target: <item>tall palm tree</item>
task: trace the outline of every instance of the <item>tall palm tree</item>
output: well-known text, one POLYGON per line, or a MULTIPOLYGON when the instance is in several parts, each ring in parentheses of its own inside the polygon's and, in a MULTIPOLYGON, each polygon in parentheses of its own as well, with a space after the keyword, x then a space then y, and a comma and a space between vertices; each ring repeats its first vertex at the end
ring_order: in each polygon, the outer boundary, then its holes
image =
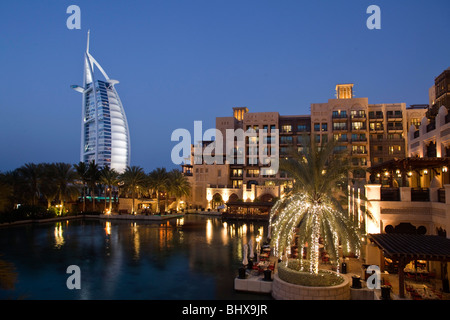
POLYGON ((92 203, 92 211, 96 211, 96 205, 95 200, 97 184, 100 180, 100 167, 94 160, 89 163, 86 174, 87 174, 87 182, 91 193, 92 203))
MULTIPOLYGON (((272 232, 271 243, 275 252, 279 257, 284 255, 288 251, 294 235, 293 230, 297 228, 299 252, 303 252, 303 248, 307 245, 309 260, 309 272, 318 274, 319 258, 319 238, 323 237, 325 249, 334 263, 339 264, 338 246, 341 241, 345 253, 358 251, 360 247, 360 237, 358 231, 346 216, 339 201, 339 186, 348 182, 349 165, 348 154, 335 152, 336 143, 330 142, 319 146, 312 140, 306 145, 302 154, 293 155, 287 159, 283 159, 280 164, 280 169, 288 173, 293 180, 293 188, 287 196, 277 202, 272 209, 270 219, 270 227, 272 232)), ((304 256, 300 253, 300 259, 304 256)))
POLYGON ((68 199, 73 199, 79 195, 79 191, 75 184, 76 178, 77 180, 77 175, 73 168, 71 164, 63 163, 53 163, 55 175, 54 180, 58 190, 58 196, 60 203, 61 210, 60 213, 61 215, 64 211, 64 207, 65 201, 70 200, 68 199))
POLYGON ((56 168, 55 164, 47 163, 43 163, 42 166, 43 177, 41 183, 40 191, 42 195, 47 201, 47 208, 50 208, 52 203, 58 196, 59 191, 55 181, 56 172, 56 168))
POLYGON ((149 180, 149 188, 155 191, 157 199, 157 203, 156 212, 160 214, 160 192, 167 191, 168 183, 168 173, 165 168, 156 168, 150 172, 148 176, 149 180))
POLYGON ((181 198, 189 195, 191 190, 191 187, 189 182, 185 176, 184 176, 180 170, 174 169, 168 173, 168 193, 176 197, 176 209, 178 212, 179 202, 181 198))
POLYGON ((13 208, 13 204, 12 200, 14 193, 14 188, 9 178, 10 176, 10 172, 8 173, 0 173, 0 213, 3 212, 10 210, 13 208))
POLYGON ((127 166, 126 170, 120 175, 120 180, 123 182, 125 190, 131 193, 132 197, 132 214, 136 213, 135 212, 135 198, 139 193, 145 186, 147 182, 147 176, 142 168, 138 166, 127 166))
MULTIPOLYGON (((119 173, 114 169, 109 168, 109 166, 105 166, 101 171, 101 177, 100 181, 109 189, 109 213, 113 212, 112 211, 112 191, 113 187, 117 185, 119 182, 119 173)), ((105 192, 105 200, 106 198, 106 190, 105 192)), ((105 205, 105 211, 106 209, 106 203, 105 205)))
POLYGON ((31 198, 31 204, 36 205, 40 195, 39 189, 42 176, 42 166, 38 164, 32 163, 27 163, 19 168, 18 167, 18 172, 23 179, 24 185, 26 192, 31 198))
POLYGON ((82 161, 81 160, 78 164, 74 164, 74 167, 77 173, 79 179, 82 183, 82 190, 83 204, 82 211, 85 212, 86 210, 86 189, 88 182, 88 175, 87 173, 88 167, 86 163, 82 161))

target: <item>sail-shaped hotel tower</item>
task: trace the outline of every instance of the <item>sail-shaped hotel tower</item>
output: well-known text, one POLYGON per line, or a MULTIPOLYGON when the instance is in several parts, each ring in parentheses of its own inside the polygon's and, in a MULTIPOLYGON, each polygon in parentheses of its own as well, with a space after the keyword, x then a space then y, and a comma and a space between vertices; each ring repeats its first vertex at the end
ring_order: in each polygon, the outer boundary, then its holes
POLYGON ((88 163, 94 160, 100 167, 108 166, 121 173, 130 165, 130 137, 128 125, 124 109, 118 94, 114 86, 119 82, 116 80, 110 79, 106 73, 100 65, 89 52, 89 30, 88 32, 87 47, 84 59, 84 75, 83 86, 73 85, 72 88, 82 94, 82 121, 81 144, 81 157, 80 161, 88 163), (94 68, 96 67, 103 76, 105 80, 100 80, 95 77, 94 68))

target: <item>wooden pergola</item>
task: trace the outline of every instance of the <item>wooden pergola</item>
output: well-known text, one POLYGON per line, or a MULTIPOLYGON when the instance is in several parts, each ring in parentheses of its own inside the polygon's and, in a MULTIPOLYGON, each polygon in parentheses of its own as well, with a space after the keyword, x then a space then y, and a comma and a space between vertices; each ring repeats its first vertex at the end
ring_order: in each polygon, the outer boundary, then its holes
POLYGON ((450 262, 450 239, 441 236, 429 235, 409 234, 385 233, 383 234, 369 234, 369 240, 376 244, 386 257, 398 262, 399 292, 400 299, 405 297, 405 292, 404 279, 405 281, 404 270, 405 266, 411 261, 418 260, 441 261, 441 279, 448 287, 447 262, 450 262))
MULTIPOLYGON (((437 170, 443 167, 450 167, 450 157, 434 157, 428 158, 410 157, 401 159, 395 158, 385 162, 377 164, 372 166, 368 169, 372 176, 373 182, 375 182, 377 174, 380 174, 380 182, 384 172, 389 172, 391 180, 396 172, 399 171, 402 177, 402 182, 405 186, 407 176, 409 172, 418 172, 425 169, 432 170, 437 170)), ((392 180, 391 183, 392 186, 392 180)))

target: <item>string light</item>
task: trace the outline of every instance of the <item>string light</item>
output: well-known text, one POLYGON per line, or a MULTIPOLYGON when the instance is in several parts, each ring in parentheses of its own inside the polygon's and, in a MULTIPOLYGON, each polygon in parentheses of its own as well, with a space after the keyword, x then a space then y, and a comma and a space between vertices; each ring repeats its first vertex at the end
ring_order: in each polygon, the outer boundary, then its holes
POLYGON ((299 253, 300 266, 302 265, 303 255, 303 248, 308 247, 309 263, 309 271, 318 275, 320 254, 319 247, 319 239, 322 237, 331 261, 336 265, 336 269, 339 270, 339 243, 342 243, 344 252, 348 252, 352 251, 359 255, 360 239, 357 229, 348 223, 349 222, 340 211, 334 209, 334 204, 331 199, 325 198, 320 201, 316 201, 310 198, 305 194, 295 194, 278 200, 273 207, 270 214, 269 223, 271 230, 271 244, 275 256, 280 257, 286 265, 289 256, 293 238, 295 234, 294 230, 299 226, 298 237, 298 247, 302 249, 299 253))

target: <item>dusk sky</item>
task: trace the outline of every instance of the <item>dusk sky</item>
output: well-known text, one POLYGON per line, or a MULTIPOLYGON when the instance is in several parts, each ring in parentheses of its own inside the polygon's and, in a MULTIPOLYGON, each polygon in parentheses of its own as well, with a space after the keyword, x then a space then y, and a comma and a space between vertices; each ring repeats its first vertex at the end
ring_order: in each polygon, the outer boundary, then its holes
POLYGON ((131 139, 131 165, 141 166, 147 172, 157 167, 176 168, 169 155, 176 142, 171 142, 171 133, 178 128, 185 128, 193 133, 194 120, 203 120, 203 130, 214 127, 215 117, 231 116, 233 107, 247 106, 251 112, 277 111, 282 115, 310 114, 310 103, 326 102, 334 96, 335 85, 339 83, 354 83, 355 97, 368 97, 370 103, 428 104, 428 90, 438 75, 450 65, 450 0, 413 1, 399 0, 310 1, 218 0, 103 1, 55 1, 0 1, 0 60, 2 65, 0 75, 0 172, 14 169, 28 162, 59 162, 76 163, 80 161, 81 95, 70 88, 72 84, 83 84, 83 55, 86 48, 87 32, 90 28, 90 52, 112 78, 120 81, 116 88, 121 98, 129 123, 131 139), (381 8, 381 30, 370 30, 366 27, 367 7, 373 4, 381 8), (73 4, 81 8, 81 30, 68 30, 66 8, 73 4))

